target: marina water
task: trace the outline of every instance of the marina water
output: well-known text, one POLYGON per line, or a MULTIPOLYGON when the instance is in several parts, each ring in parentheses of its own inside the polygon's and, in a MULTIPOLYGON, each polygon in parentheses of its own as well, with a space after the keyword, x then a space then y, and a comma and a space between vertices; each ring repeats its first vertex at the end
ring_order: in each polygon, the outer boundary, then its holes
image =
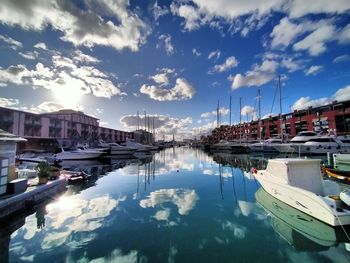
POLYGON ((156 153, 152 157, 136 160, 116 161, 115 165, 105 164, 94 161, 74 162, 68 165, 85 167, 98 175, 97 180, 88 184, 69 186, 67 192, 60 197, 24 215, 8 220, 5 227, 1 227, 1 259, 6 262, 213 262, 350 262, 350 247, 342 229, 334 229, 285 205, 264 192, 250 171, 252 167, 264 169, 268 159, 276 156, 251 155, 215 154, 210 155, 200 150, 182 147, 169 149, 156 153))

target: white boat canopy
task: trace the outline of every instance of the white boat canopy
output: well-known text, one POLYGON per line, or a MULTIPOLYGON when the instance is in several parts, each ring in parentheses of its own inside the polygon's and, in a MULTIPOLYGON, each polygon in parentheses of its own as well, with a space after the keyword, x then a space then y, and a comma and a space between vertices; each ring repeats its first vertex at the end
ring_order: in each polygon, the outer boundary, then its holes
POLYGON ((267 171, 271 174, 279 177, 279 179, 283 181, 287 184, 292 186, 301 188, 312 192, 318 195, 323 195, 324 193, 323 181, 321 173, 320 164, 321 159, 273 159, 268 161, 267 171))

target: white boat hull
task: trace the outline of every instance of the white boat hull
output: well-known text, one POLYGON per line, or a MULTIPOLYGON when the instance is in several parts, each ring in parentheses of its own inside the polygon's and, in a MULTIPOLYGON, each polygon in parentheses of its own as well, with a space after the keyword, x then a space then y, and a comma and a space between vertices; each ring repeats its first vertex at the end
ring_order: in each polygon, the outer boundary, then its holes
POLYGON ((295 151, 293 147, 292 148, 291 144, 277 144, 273 146, 275 150, 281 153, 294 153, 295 151))
POLYGON ((255 176, 266 192, 283 202, 315 218, 332 226, 345 225, 350 225, 350 212, 338 212, 329 205, 333 202, 330 198, 326 197, 322 197, 311 192, 275 181, 273 176, 272 178, 266 175, 262 171, 258 171, 255 176))
POLYGON ((318 155, 330 153, 345 153, 350 152, 350 146, 341 146, 343 147, 335 146, 328 146, 312 145, 308 145, 304 144, 306 145, 299 145, 301 146, 296 145, 292 145, 293 148, 295 152, 299 152, 299 148, 300 149, 300 153, 306 155, 311 154, 318 155))
POLYGON ((100 157, 103 154, 100 152, 95 152, 97 153, 92 152, 90 153, 72 152, 61 152, 63 153, 58 153, 53 155, 52 157, 55 159, 60 160, 77 160, 92 159, 100 157))
POLYGON ((350 154, 336 154, 332 157, 334 158, 334 162, 340 164, 350 165, 350 154))
POLYGON ((255 145, 250 145, 248 146, 251 151, 258 152, 276 152, 276 150, 273 146, 273 145, 253 144, 255 145))

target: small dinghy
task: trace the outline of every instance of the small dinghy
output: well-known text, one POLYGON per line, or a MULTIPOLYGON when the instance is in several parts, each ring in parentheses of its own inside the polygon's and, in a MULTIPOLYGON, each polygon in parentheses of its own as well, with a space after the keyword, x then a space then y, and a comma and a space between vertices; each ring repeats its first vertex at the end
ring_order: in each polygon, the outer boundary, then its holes
POLYGON ((82 171, 77 172, 73 171, 65 171, 67 170, 61 172, 61 174, 65 177, 68 183, 73 184, 83 182, 89 180, 89 178, 93 175, 90 175, 82 171))
POLYGON ((346 184, 350 184, 350 172, 348 171, 343 171, 335 169, 330 168, 328 167, 324 167, 323 170, 325 175, 329 177, 329 178, 339 182, 342 183, 346 184))

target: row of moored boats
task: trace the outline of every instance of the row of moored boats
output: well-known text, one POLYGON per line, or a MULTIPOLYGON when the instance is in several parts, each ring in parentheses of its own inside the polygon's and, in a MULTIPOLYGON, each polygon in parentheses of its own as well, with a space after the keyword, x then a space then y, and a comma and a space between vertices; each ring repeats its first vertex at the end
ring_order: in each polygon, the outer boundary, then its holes
MULTIPOLYGON (((67 160, 75 160, 96 159, 105 156, 126 158, 128 157, 144 155, 148 155, 155 151, 163 147, 160 145, 146 145, 138 143, 133 140, 127 140, 123 145, 112 143, 100 142, 97 146, 92 148, 87 145, 79 145, 73 149, 64 148, 60 148, 53 154, 45 157, 51 162, 67 160)), ((21 160, 34 159, 25 154, 19 157, 21 160)))
POLYGON ((293 138, 287 142, 279 138, 272 138, 253 143, 244 143, 236 141, 232 141, 222 140, 218 143, 211 145, 209 150, 216 151, 221 151, 244 152, 250 151, 257 152, 271 152, 288 153, 313 154, 318 155, 316 154, 337 153, 350 153, 350 136, 343 136, 325 135, 311 131, 304 131, 299 133, 293 138))

